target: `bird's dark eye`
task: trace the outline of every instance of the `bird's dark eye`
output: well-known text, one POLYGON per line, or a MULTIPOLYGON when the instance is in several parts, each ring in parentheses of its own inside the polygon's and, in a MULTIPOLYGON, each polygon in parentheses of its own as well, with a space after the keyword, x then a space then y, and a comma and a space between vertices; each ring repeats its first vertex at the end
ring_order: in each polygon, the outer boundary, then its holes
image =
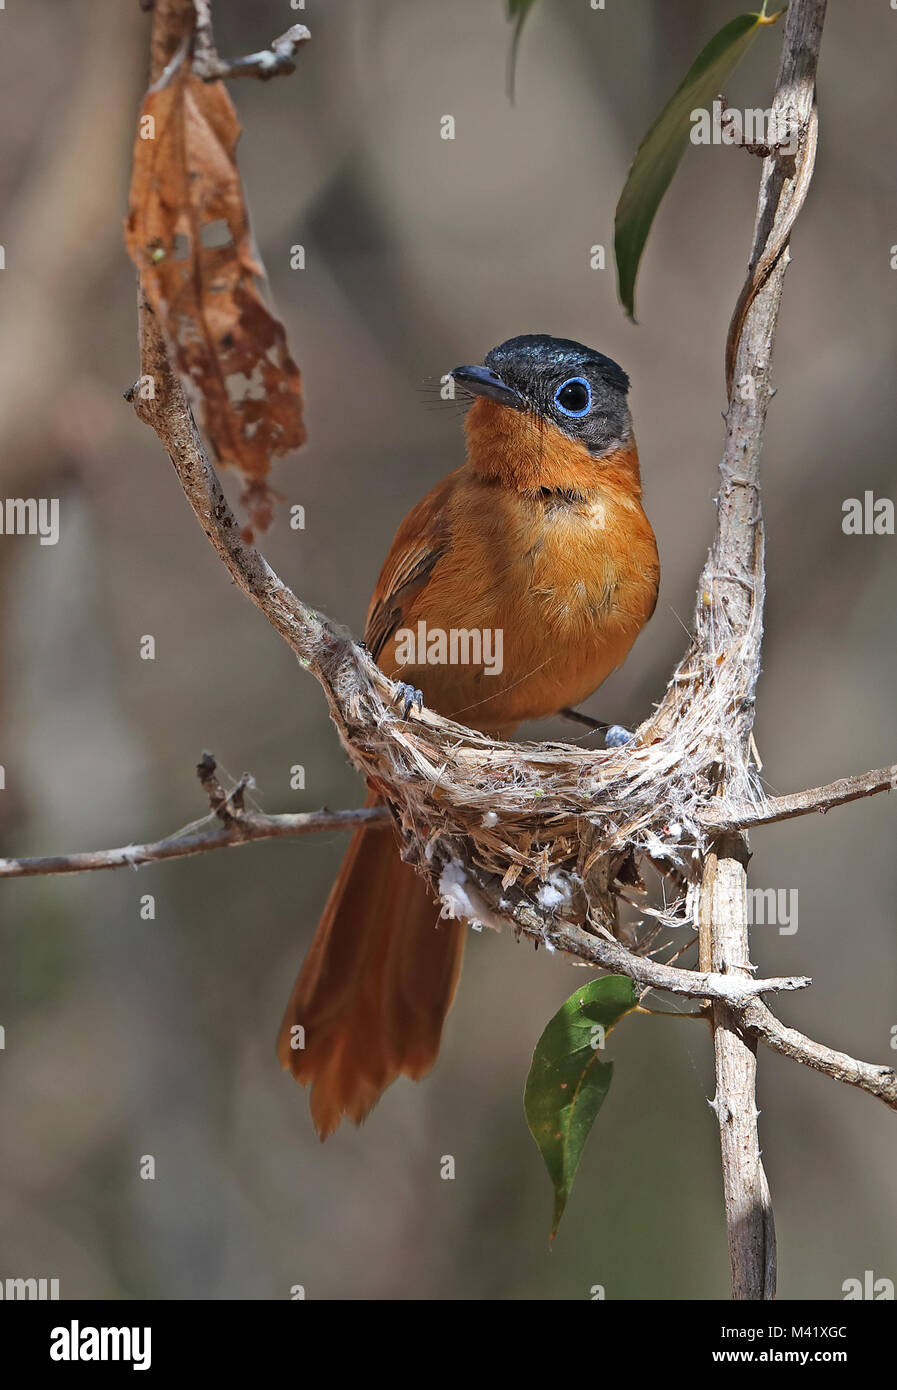
POLYGON ((555 403, 562 412, 568 416, 581 417, 588 413, 591 406, 591 389, 588 381, 580 377, 576 377, 567 380, 557 390, 554 397, 555 403))

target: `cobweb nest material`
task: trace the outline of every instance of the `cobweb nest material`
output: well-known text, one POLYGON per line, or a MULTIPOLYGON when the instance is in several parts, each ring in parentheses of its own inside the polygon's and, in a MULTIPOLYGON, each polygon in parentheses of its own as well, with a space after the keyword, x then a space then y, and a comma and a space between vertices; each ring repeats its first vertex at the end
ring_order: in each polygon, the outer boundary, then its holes
MULTIPOLYGON (((335 723, 350 760, 390 805, 401 840, 403 856, 424 875, 442 901, 445 914, 497 927, 511 923, 551 943, 552 925, 566 921, 600 932, 616 932, 620 895, 641 882, 639 865, 646 860, 684 885, 709 836, 702 817, 712 807, 714 818, 764 801, 756 771, 743 757, 738 713, 752 703, 761 625, 759 604, 754 602, 749 626, 738 639, 727 627, 724 610, 706 598, 697 636, 674 672, 661 702, 624 748, 596 751, 558 742, 501 742, 423 709, 404 718, 394 685, 359 646, 320 667, 335 723)), ((687 908, 671 924, 681 925, 693 915, 687 908)))

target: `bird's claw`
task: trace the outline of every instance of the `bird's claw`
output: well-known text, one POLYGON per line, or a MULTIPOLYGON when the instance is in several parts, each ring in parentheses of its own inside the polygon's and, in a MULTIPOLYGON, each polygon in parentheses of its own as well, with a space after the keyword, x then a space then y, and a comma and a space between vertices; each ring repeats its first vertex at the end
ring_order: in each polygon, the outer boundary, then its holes
POLYGON ((619 725, 613 725, 608 727, 605 733, 605 748, 619 748, 624 746, 631 742, 634 736, 632 732, 619 725))
POLYGON ((416 705, 419 711, 423 711, 423 699, 422 692, 410 685, 403 682, 398 682, 396 688, 397 701, 402 704, 402 718, 407 719, 412 708, 416 705))

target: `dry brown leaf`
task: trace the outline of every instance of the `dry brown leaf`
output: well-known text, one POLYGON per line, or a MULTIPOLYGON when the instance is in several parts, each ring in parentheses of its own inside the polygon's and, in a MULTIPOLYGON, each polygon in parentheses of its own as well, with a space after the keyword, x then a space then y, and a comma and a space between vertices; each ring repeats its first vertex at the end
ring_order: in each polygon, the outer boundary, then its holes
POLYGON ((234 153, 241 127, 223 82, 205 83, 191 73, 186 60, 163 88, 147 92, 135 142, 126 237, 128 251, 138 268, 147 299, 160 320, 181 375, 220 463, 239 469, 247 486, 244 495, 253 525, 263 530, 272 519, 273 499, 267 483, 271 461, 304 443, 301 375, 288 350, 284 328, 264 304, 253 279, 262 273, 252 254, 248 217, 234 153))

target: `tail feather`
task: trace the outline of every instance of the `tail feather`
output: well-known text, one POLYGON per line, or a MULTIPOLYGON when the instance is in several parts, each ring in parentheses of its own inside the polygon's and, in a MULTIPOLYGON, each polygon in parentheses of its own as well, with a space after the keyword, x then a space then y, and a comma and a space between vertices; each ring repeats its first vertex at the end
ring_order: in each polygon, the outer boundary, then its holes
POLYGON ((391 835, 379 830, 358 830, 354 834, 286 1010, 278 1041, 278 1058, 301 1084, 311 1086, 311 1115, 322 1140, 337 1127, 343 1115, 360 1124, 384 1090, 400 1073, 418 1079, 432 1067, 438 1054, 443 1024, 452 1002, 461 967, 465 937, 463 923, 442 920, 422 878, 401 859, 391 835))

